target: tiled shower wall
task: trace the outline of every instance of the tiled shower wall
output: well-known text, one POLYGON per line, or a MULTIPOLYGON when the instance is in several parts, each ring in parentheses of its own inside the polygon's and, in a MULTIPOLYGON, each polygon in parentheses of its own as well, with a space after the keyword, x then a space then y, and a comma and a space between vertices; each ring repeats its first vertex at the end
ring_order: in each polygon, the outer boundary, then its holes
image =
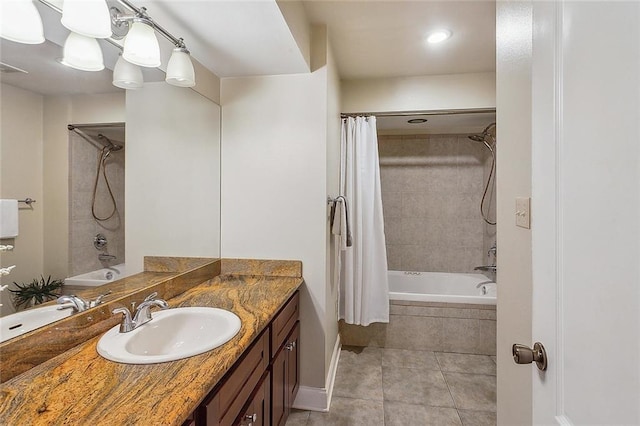
MULTIPOLYGON (((71 131, 69 137, 70 172, 69 191, 70 230, 69 241, 69 275, 73 276, 124 262, 125 239, 124 234, 124 183, 125 149, 110 154, 106 162, 106 171, 113 194, 115 198, 118 211, 113 217, 106 221, 99 222, 94 219, 91 212, 93 190, 99 158, 100 149, 83 139, 71 131), (93 246, 94 236, 99 233, 104 234, 109 242, 105 250, 99 251, 93 246), (98 258, 99 253, 107 253, 118 257, 115 261, 108 263, 101 263, 98 258)), ((99 217, 107 217, 112 210, 112 203, 101 171, 98 186, 96 200, 96 212, 99 217)))
POLYGON ((466 135, 378 135, 383 206, 389 270, 445 272, 472 272, 475 266, 487 264, 486 251, 495 238, 495 229, 487 229, 480 215, 480 202, 491 159, 489 151, 480 143, 469 140, 466 135))

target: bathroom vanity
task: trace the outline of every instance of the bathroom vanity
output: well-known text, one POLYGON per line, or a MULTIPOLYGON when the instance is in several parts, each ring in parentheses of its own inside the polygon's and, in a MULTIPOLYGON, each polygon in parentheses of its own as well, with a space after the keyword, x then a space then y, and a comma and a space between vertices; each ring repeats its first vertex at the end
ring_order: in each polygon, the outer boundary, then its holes
POLYGON ((194 412, 186 424, 196 426, 204 425, 213 426, 250 425, 257 426, 284 425, 297 391, 299 383, 299 293, 296 292, 269 325, 243 355, 221 382, 204 400, 203 404, 194 412))
MULTIPOLYGON (((240 317, 242 325, 237 335, 224 345, 203 354, 167 363, 143 365, 120 364, 103 359, 96 351, 96 344, 102 333, 19 375, 0 385, 0 424, 112 424, 233 425, 284 425, 297 391, 299 381, 300 309, 299 288, 303 282, 300 262, 232 260, 222 259, 219 273, 167 299, 171 307, 206 306, 229 310, 240 317)), ((173 284, 164 281, 153 288, 161 295, 173 284)))

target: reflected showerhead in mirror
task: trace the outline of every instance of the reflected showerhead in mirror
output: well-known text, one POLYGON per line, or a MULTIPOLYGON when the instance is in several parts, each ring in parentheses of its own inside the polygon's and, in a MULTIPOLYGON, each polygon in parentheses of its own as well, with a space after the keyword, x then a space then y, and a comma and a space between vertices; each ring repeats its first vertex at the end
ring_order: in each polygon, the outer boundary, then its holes
POLYGON ((483 134, 479 134, 475 135, 472 135, 468 136, 468 138, 474 141, 479 142, 484 142, 485 138, 485 135, 483 134))
POLYGON ((106 141, 109 145, 107 145, 109 152, 115 152, 120 150, 124 147, 122 146, 124 145, 116 144, 110 139, 102 134, 97 134, 98 139, 106 141))

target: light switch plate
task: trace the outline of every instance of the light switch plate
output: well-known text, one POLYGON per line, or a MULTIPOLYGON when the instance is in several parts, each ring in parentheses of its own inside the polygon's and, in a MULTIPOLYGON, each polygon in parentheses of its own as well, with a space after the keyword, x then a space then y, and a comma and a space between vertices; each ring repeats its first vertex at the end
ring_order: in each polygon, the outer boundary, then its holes
POLYGON ((520 197, 516 197, 516 225, 523 228, 530 229, 530 213, 531 215, 530 206, 530 198, 520 197))

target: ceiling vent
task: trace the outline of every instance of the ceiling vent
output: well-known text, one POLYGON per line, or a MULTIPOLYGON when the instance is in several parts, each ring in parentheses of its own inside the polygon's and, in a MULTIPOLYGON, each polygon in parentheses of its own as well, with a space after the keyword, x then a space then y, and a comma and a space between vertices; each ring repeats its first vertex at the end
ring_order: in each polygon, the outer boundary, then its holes
POLYGON ((2 62, 0 62, 0 74, 21 73, 28 74, 28 71, 13 66, 2 62))

